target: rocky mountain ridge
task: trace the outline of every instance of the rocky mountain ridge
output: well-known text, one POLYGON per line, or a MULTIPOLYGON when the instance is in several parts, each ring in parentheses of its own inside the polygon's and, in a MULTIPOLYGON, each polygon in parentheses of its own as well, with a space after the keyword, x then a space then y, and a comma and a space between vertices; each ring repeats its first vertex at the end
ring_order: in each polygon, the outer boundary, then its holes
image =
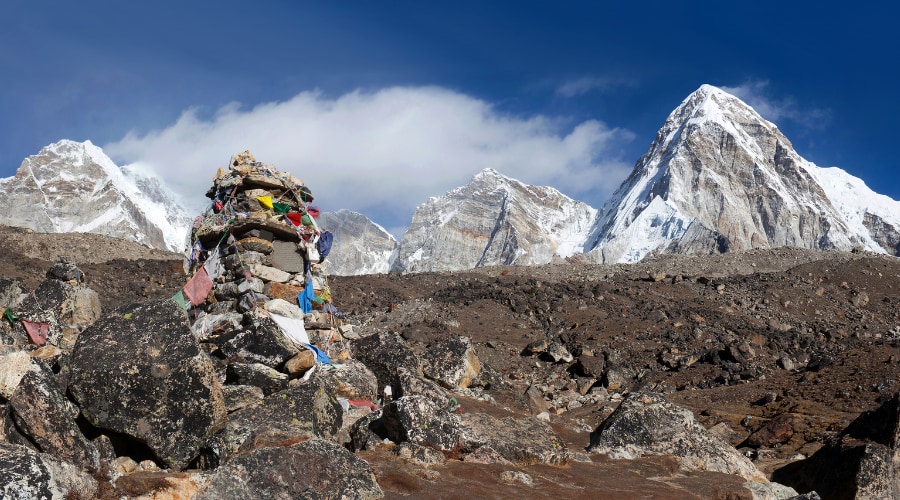
POLYGON ((82 143, 63 140, 45 147, 37 154, 25 159, 13 177, 0 180, 0 224, 28 228, 35 231, 57 233, 87 232, 101 234, 135 241, 154 248, 178 251, 183 250, 191 218, 159 179, 137 169, 120 169, 101 150, 89 141, 82 143))
POLYGON ((634 170, 601 211, 590 253, 600 262, 634 262, 655 251, 665 253, 709 253, 784 246, 817 249, 849 250, 857 246, 872 251, 897 255, 900 230, 900 202, 875 194, 860 180, 837 168, 824 169, 800 157, 777 127, 734 96, 706 84, 689 96, 670 114, 647 153, 637 162, 634 170))
POLYGON ((441 197, 434 197, 418 207, 413 216, 412 223, 400 242, 398 259, 392 264, 392 270, 401 272, 456 270, 495 265, 528 265, 543 264, 580 253, 597 211, 584 203, 573 200, 551 187, 526 185, 488 168, 475 175, 467 185, 453 190, 441 197))
MULTIPOLYGON (((533 265, 565 260, 602 263, 634 263, 653 253, 708 254, 785 246, 813 249, 864 250, 900 256, 900 202, 871 191, 863 181, 836 167, 822 168, 800 157, 777 127, 737 98, 713 86, 704 85, 685 99, 668 117, 645 155, 638 160, 633 171, 600 211, 568 197, 551 187, 526 185, 489 168, 477 173, 469 183, 426 201, 416 209, 409 228, 399 242, 383 228, 362 215, 343 210, 321 215, 337 241, 329 270, 336 275, 457 270, 494 265, 533 265)), ((64 141, 25 161, 15 178, 0 180, 0 206, 11 206, 0 222, 49 232, 90 231, 131 238, 157 248, 182 250, 187 217, 166 197, 164 188, 155 180, 140 180, 136 171, 121 170, 130 179, 129 188, 105 188, 105 176, 118 179, 120 171, 95 146, 64 141), (46 199, 47 208, 38 213, 32 209, 34 199, 46 199), (94 165, 93 174, 78 173, 86 166, 94 165), (141 200, 153 192, 149 205, 141 200), (97 180, 85 180, 83 176, 98 175, 97 180)))

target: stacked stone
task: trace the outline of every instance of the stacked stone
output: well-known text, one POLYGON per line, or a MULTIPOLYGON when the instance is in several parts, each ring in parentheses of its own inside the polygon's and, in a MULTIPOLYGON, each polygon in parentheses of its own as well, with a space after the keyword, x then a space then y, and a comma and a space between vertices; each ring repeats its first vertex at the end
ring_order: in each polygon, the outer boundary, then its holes
MULTIPOLYGON (((319 242, 323 234, 316 225, 317 208, 310 206, 314 196, 299 178, 257 161, 248 150, 231 157, 227 170, 220 167, 206 196, 213 201, 206 213, 196 218, 191 233, 192 245, 185 257, 185 271, 194 276, 182 292, 185 307, 194 311, 194 330, 201 338, 208 337, 228 323, 236 325, 243 321, 242 315, 271 313, 296 320, 308 330, 310 343, 329 353, 335 341, 343 341, 338 330, 341 324, 335 313, 327 280, 325 256, 327 252, 319 242)), ((297 343, 301 340, 288 332, 288 337, 297 343)))

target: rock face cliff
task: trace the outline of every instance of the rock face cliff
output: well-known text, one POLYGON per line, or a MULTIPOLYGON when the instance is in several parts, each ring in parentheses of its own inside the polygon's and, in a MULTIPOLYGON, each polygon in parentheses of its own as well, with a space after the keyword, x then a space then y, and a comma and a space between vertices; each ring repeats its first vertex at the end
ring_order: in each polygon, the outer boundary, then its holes
POLYGON ((64 140, 45 147, 37 154, 25 159, 13 177, 0 180, 0 204, 4 209, 0 214, 0 224, 53 233, 80 232, 100 234, 135 241, 154 248, 178 251, 183 249, 191 218, 158 179, 135 169, 120 169, 101 150, 89 141, 82 143, 64 140))
POLYGON ((335 235, 332 250, 328 257, 328 272, 333 275, 354 275, 387 273, 397 254, 398 242, 389 232, 360 213, 344 209, 334 212, 321 213, 318 224, 322 229, 329 230, 335 235))
POLYGON ((490 168, 475 175, 468 185, 453 190, 441 197, 433 197, 416 209, 410 227, 401 240, 398 257, 391 270, 402 272, 436 271, 468 269, 484 266, 513 264, 526 265, 543 264, 581 252, 596 215, 596 210, 584 203, 573 200, 551 187, 530 186, 504 176, 490 168))
POLYGON ((823 169, 801 157, 777 127, 734 96, 706 84, 693 93, 671 113, 646 154, 638 160, 633 171, 602 209, 588 246, 591 260, 603 262, 636 262, 651 252, 674 253, 711 253, 786 246, 814 249, 850 249, 858 247, 882 253, 897 254, 900 240, 900 202, 875 194, 860 180, 837 168, 823 169))

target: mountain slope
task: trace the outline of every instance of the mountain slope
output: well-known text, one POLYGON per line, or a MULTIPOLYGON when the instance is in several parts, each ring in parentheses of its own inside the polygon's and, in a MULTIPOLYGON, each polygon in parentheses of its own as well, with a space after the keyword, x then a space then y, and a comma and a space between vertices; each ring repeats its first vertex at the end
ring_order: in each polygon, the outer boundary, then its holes
POLYGON ((0 180, 0 206, 5 207, 0 216, 0 224, 29 228, 36 231, 53 233, 80 232, 100 234, 132 240, 154 248, 177 251, 183 248, 191 219, 159 180, 142 172, 131 170, 124 171, 115 165, 100 149, 88 141, 82 143, 64 140, 45 147, 37 154, 25 159, 13 177, 0 180))
POLYGON ((839 169, 823 169, 800 157, 780 130, 734 96, 706 84, 693 93, 671 113, 646 154, 636 162, 635 169, 604 206, 587 247, 591 249, 592 260, 607 262, 636 262, 651 252, 706 253, 786 246, 816 249, 850 249, 859 245, 868 250, 895 254, 898 236, 900 203, 872 193, 862 182, 839 169))
POLYGON ((548 263, 555 258, 567 257, 580 252, 596 215, 596 210, 581 202, 576 201, 549 187, 530 186, 504 176, 491 169, 485 169, 473 177, 469 184, 451 191, 441 197, 433 197, 416 209, 410 227, 401 240, 399 254, 392 270, 403 272, 455 270, 494 265, 517 264, 527 265, 548 263))

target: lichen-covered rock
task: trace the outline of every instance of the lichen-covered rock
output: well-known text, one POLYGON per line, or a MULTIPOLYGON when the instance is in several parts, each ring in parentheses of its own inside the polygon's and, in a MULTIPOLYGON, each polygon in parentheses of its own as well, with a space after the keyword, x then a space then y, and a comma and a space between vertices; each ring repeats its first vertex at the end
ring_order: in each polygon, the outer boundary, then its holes
POLYGON ((7 410, 15 423, 18 431, 36 446, 38 450, 91 471, 98 470, 100 465, 100 456, 93 444, 84 436, 75 422, 77 411, 65 398, 51 375, 43 370, 27 371, 10 399, 7 410))
POLYGON ((223 500, 251 498, 320 498, 343 499, 376 499, 384 496, 368 463, 357 457, 341 446, 326 440, 314 439, 289 446, 268 447, 257 449, 237 457, 208 475, 209 480, 205 488, 195 496, 195 500, 223 500))
POLYGON ((17 281, 4 278, 0 278, 0 314, 8 308, 15 309, 21 301, 23 297, 23 291, 19 282, 17 281))
POLYGON ((94 426, 127 435, 147 445, 168 468, 183 469, 197 454, 210 435, 224 427, 226 415, 223 395, 211 361, 200 348, 188 325, 187 316, 179 306, 169 299, 122 307, 105 316, 81 333, 73 351, 70 364, 69 391, 80 406, 82 413, 94 426))
POLYGON ((422 373, 418 357, 397 332, 380 332, 355 341, 351 346, 353 357, 366 365, 377 376, 380 393, 387 384, 398 388, 400 380, 397 371, 397 367, 404 367, 421 377, 422 373))
POLYGON ((517 465, 548 464, 565 464, 568 459, 568 451, 564 442, 548 423, 534 418, 516 418, 510 417, 499 419, 483 413, 463 413, 458 415, 461 432, 459 438, 461 447, 465 450, 477 450, 486 445, 499 453, 503 458, 517 465))
POLYGON ((225 429, 210 439, 203 454, 204 466, 210 468, 226 462, 238 451, 245 452, 261 447, 288 444, 319 437, 329 439, 335 436, 340 429, 342 418, 342 409, 335 397, 329 393, 321 381, 314 378, 304 384, 298 385, 267 396, 256 404, 236 411, 228 416, 228 422, 225 429))
POLYGON ((383 407, 380 425, 376 425, 374 431, 396 443, 409 442, 443 451, 451 452, 457 450, 461 432, 459 418, 456 414, 451 413, 442 408, 429 398, 422 396, 407 396, 391 402, 383 407))
POLYGON ((315 376, 320 378, 331 393, 338 397, 357 400, 375 401, 378 396, 378 381, 375 375, 366 365, 359 361, 350 359, 343 363, 334 365, 335 369, 317 372, 315 376))
POLYGON ((11 500, 56 499, 70 498, 85 499, 95 498, 98 488, 97 482, 79 466, 71 464, 44 453, 39 453, 22 446, 0 442, 0 497, 11 500))
POLYGON ((382 425, 383 408, 368 414, 356 420, 350 427, 349 431, 350 441, 350 445, 353 451, 370 450, 382 443, 385 438, 380 434, 385 434, 382 425))
POLYGON ((459 387, 464 388, 468 387, 481 371, 481 364, 476 354, 469 338, 456 335, 452 335, 448 338, 430 345, 422 357, 422 369, 425 376, 435 380, 444 387, 450 389, 459 387))
POLYGON ((446 461, 445 455, 439 451, 428 447, 422 446, 412 443, 407 442, 397 445, 392 452, 399 457, 409 462, 424 466, 428 466, 441 464, 446 461))
POLYGON ((752 463, 732 446, 706 430, 697 422, 691 412, 668 402, 661 394, 635 392, 628 395, 619 406, 591 435, 588 452, 605 454, 615 459, 631 459, 646 455, 670 455, 678 458, 683 469, 688 471, 701 470, 736 474, 750 481, 766 481, 765 477, 752 463))
POLYGON ((264 398, 264 393, 259 387, 246 385, 223 385, 222 389, 225 400, 226 407, 228 414, 256 403, 264 398))
POLYGON ((234 362, 228 364, 226 371, 226 382, 242 385, 249 385, 258 387, 267 395, 280 391, 287 387, 288 381, 288 375, 280 372, 270 367, 260 363, 246 363, 234 362))
POLYGON ((244 361, 260 363, 272 367, 279 366, 299 352, 299 348, 290 341, 278 326, 271 318, 253 313, 247 313, 241 328, 232 330, 222 334, 215 341, 220 351, 228 358, 236 357, 244 361))
POLYGON ((82 282, 84 279, 84 274, 76 265, 65 262, 58 262, 49 269, 46 274, 47 278, 65 282, 82 282))
MULTIPOLYGON (((33 292, 33 300, 23 300, 18 311, 21 318, 36 321, 48 322, 51 326, 47 338, 47 342, 53 345, 65 344, 62 336, 67 333, 75 334, 97 320, 101 314, 101 308, 99 296, 95 291, 78 282, 72 282, 49 278, 43 281, 33 292)), ((71 348, 72 340, 69 340, 67 347, 71 348)))
POLYGON ((426 397, 430 399, 440 407, 446 407, 449 397, 449 393, 436 383, 419 376, 413 372, 403 367, 396 368, 398 383, 397 397, 418 395, 426 397))
POLYGON ((4 355, 0 355, 0 395, 5 399, 9 399, 25 374, 31 371, 35 371, 41 368, 29 354, 23 351, 15 351, 4 355))

